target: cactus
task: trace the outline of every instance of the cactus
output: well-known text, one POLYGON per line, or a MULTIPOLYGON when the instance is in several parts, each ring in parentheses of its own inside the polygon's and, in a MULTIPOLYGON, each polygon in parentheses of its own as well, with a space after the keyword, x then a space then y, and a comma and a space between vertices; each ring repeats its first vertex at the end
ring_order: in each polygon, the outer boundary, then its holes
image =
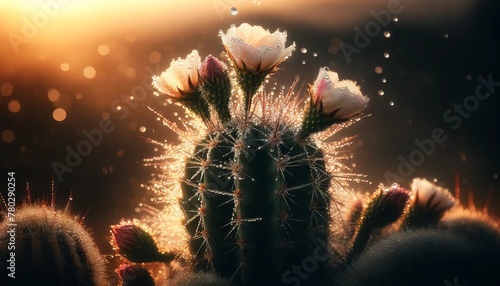
MULTIPOLYGON (((202 119, 207 126, 207 135, 193 144, 192 155, 186 160, 181 184, 182 194, 180 201, 185 216, 184 221, 189 238, 189 245, 195 270, 212 270, 224 277, 231 277, 237 284, 278 284, 282 282, 283 274, 294 265, 301 265, 305 258, 314 256, 314 250, 321 246, 317 241, 327 242, 331 216, 329 210, 332 199, 330 194, 331 172, 326 166, 324 152, 310 136, 315 133, 325 130, 335 124, 346 122, 358 113, 368 102, 353 82, 344 95, 347 99, 332 103, 331 97, 339 96, 339 92, 329 85, 338 80, 338 75, 323 68, 315 87, 310 89, 310 100, 304 113, 301 126, 294 123, 300 115, 292 103, 288 116, 283 109, 291 99, 291 94, 283 94, 281 99, 275 100, 258 91, 265 78, 278 69, 278 65, 290 54, 295 45, 285 48, 283 33, 271 34, 258 27, 254 32, 268 34, 282 43, 272 48, 275 55, 271 62, 266 59, 253 59, 244 54, 235 46, 234 31, 221 36, 234 67, 233 89, 238 86, 243 100, 241 108, 229 108, 231 95, 231 79, 225 64, 210 55, 199 67, 193 60, 198 54, 193 51, 183 63, 173 61, 169 69, 153 81, 158 90, 175 99, 202 119), (186 78, 173 79, 171 75, 178 66, 199 70, 199 74, 188 73, 186 78), (211 107, 211 112, 192 104, 193 100, 211 107), (169 84, 175 84, 177 90, 191 90, 191 93, 175 93, 176 89, 169 84), (252 105, 255 96, 263 106, 252 105), (207 114, 215 115, 207 121, 207 114), (212 124, 219 126, 212 129, 212 124), (184 81, 185 86, 178 85, 184 81)), ((321 276, 324 269, 325 261, 318 261, 314 272, 308 278, 310 282, 321 276)), ((242 30, 250 27, 244 24, 242 30)))
MULTIPOLYGON (((0 279, 2 285, 10 285, 14 282, 18 285, 37 285, 50 281, 50 285, 92 285, 99 286, 108 285, 105 263, 87 230, 66 212, 58 211, 44 205, 25 205, 16 211, 15 225, 15 279, 2 275, 0 279)), ((0 245, 7 246, 11 235, 7 232, 11 227, 5 220, 0 227, 0 245)), ((7 268, 6 261, 10 254, 6 247, 0 247, 0 265, 3 272, 7 268)))
POLYGON ((213 266, 220 274, 230 277, 237 274, 238 280, 255 283, 265 281, 267 277, 273 277, 273 282, 279 281, 283 272, 293 264, 300 264, 305 257, 310 256, 317 245, 317 238, 327 242, 327 232, 329 220, 328 210, 330 201, 328 190, 330 178, 325 168, 323 154, 314 143, 306 141, 300 142, 292 131, 283 126, 270 127, 252 124, 245 130, 240 130, 236 127, 229 126, 221 132, 209 134, 206 139, 196 146, 195 153, 187 162, 182 185, 182 206, 186 214, 186 227, 191 238, 190 245, 192 253, 196 254, 197 267, 203 269, 213 266), (268 258, 263 260, 262 253, 268 258))
MULTIPOLYGON (((456 266, 463 272, 467 269, 451 262, 454 255, 466 255, 472 269, 472 261, 486 254, 485 248, 474 247, 486 242, 494 249, 499 249, 496 225, 462 219, 444 220, 456 203, 447 191, 425 180, 415 179, 411 193, 399 185, 381 186, 369 197, 347 192, 346 184, 339 179, 357 179, 341 161, 347 157, 341 148, 350 143, 350 137, 336 141, 327 140, 343 128, 355 122, 368 101, 354 81, 340 80, 338 74, 325 67, 321 68, 304 101, 294 98, 294 83, 289 92, 267 92, 263 84, 292 53, 295 43, 286 48, 286 34, 278 31, 271 33, 258 26, 243 24, 220 34, 231 64, 230 68, 219 59, 209 55, 202 63, 197 51, 193 51, 184 59, 174 60, 166 71, 152 80, 157 90, 186 109, 188 121, 173 122, 163 117, 164 124, 179 135, 180 144, 173 145, 152 141, 166 149, 164 155, 146 161, 160 171, 148 188, 159 195, 158 201, 166 204, 165 208, 140 222, 154 226, 147 232, 129 225, 122 230, 134 229, 133 234, 116 237, 118 227, 113 230, 119 253, 135 262, 161 261, 173 267, 171 261, 178 260, 186 270, 169 282, 174 285, 207 283, 245 285, 368 285, 401 285, 412 280, 411 272, 401 268, 401 274, 377 274, 381 263, 391 262, 394 267, 416 263, 420 269, 425 269, 426 260, 447 256, 439 261, 456 266), (183 235, 178 232, 176 224, 184 226, 183 235), (418 247, 417 253, 409 250, 408 244, 418 247)), ((419 278, 430 286, 440 274, 437 268, 419 278)), ((449 267, 443 269, 448 276, 457 272, 449 267)), ((476 277, 473 269, 468 278, 476 277)), ((162 113, 155 111, 161 119, 162 113)))

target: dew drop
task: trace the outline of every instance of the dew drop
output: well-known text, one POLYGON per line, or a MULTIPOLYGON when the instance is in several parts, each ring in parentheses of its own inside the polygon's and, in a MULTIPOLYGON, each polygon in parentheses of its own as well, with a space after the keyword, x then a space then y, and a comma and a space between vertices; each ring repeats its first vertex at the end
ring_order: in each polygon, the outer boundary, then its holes
POLYGON ((382 83, 386 83, 387 82, 386 78, 383 78, 381 79, 382 83))
POLYGON ((494 173, 496 174, 493 174, 493 179, 496 179, 494 180, 498 179, 498 174, 494 173))
POLYGON ((144 133, 146 131, 146 127, 145 126, 141 126, 139 129, 140 132, 144 133))
POLYGON ((384 33, 384 37, 386 38, 390 38, 391 34, 389 31, 385 31, 384 33))
POLYGON ((60 65, 60 69, 63 71, 68 71, 70 69, 70 65, 67 63, 63 63, 60 65))
POLYGON ((398 17, 394 16, 393 19, 394 22, 398 22, 399 21, 398 17))
POLYGON ((448 38, 450 36, 446 33, 445 32, 443 36, 445 37, 443 38, 448 38))
POLYGON ((303 54, 307 53, 307 49, 304 47, 302 47, 300 51, 302 52, 300 53, 305 53, 303 54))
POLYGON ((378 90, 378 92, 377 92, 379 96, 383 96, 385 94, 383 90, 378 90))
POLYGON ((306 64, 306 61, 304 60, 302 60, 302 64, 306 64))
POLYGON ((230 10, 230 14, 233 15, 233 16, 238 14, 238 9, 236 7, 232 7, 230 10))
POLYGON ((382 67, 378 66, 377 65, 374 69, 375 73, 378 74, 382 74, 383 72, 383 71, 382 67))
POLYGON ((390 106, 394 106, 395 104, 395 102, 394 101, 390 101, 389 104, 390 106))
POLYGON ((383 55, 385 59, 386 57, 386 59, 390 57, 389 53, 385 52, 383 55))
POLYGON ((173 115, 177 117, 178 116, 178 112, 174 112, 174 114, 173 115))
POLYGON ((313 57, 317 57, 318 54, 315 52, 313 53, 313 57))

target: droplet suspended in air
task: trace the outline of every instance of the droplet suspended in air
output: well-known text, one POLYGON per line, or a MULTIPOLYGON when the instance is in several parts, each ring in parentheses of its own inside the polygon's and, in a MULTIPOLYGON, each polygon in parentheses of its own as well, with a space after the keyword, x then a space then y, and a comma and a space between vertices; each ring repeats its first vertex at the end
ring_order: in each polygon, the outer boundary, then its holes
POLYGON ((382 67, 378 66, 377 65, 374 69, 375 73, 378 74, 382 74, 383 72, 383 71, 382 67))
POLYGON ((10 143, 14 141, 15 137, 15 133, 11 130, 9 129, 5 129, 1 134, 2 141, 6 143, 10 143))
POLYGON ((304 60, 300 61, 303 63, 301 64, 306 64, 306 61, 304 60))
POLYGON ((302 47, 300 51, 302 52, 300 53, 305 53, 303 54, 307 53, 307 49, 308 48, 302 47))
POLYGON ((232 7, 230 10, 230 14, 233 15, 233 16, 238 14, 238 9, 236 7, 232 7))
POLYGON ((398 17, 394 16, 393 19, 394 22, 398 22, 399 21, 398 17))
POLYGON ((387 52, 386 51, 383 55, 385 59, 386 57, 386 59, 390 57, 389 53, 387 52))
POLYGON ((67 63, 62 63, 60 66, 61 70, 64 71, 68 71, 70 69, 70 65, 67 63))
POLYGON ((144 133, 146 131, 146 127, 145 126, 141 126, 139 129, 140 132, 144 133))
POLYGON ((389 104, 390 106, 394 106, 395 104, 395 102, 394 101, 390 101, 389 104))
POLYGON ((52 115, 54 120, 58 121, 59 122, 64 121, 66 118, 66 111, 62 108, 58 108, 54 110, 52 115))
POLYGON ((94 78, 96 74, 96 70, 91 66, 88 66, 84 68, 83 73, 86 78, 90 79, 94 78))
POLYGON ((317 57, 318 54, 315 52, 313 53, 313 57, 317 57))
POLYGON ((108 55, 110 51, 110 50, 109 46, 105 44, 100 44, 102 45, 99 45, 97 49, 99 54, 102 56, 108 55))
POLYGON ((444 33, 443 37, 444 35, 444 38, 448 38, 449 37, 448 33, 444 33))
POLYGON ((13 85, 10 83, 3 83, 0 88, 0 92, 2 96, 7 97, 11 95, 13 91, 13 85))
POLYGON ((382 96, 386 93, 382 90, 378 90, 377 94, 380 96, 382 96))
POLYGON ((498 179, 498 174, 494 173, 496 174, 493 174, 493 179, 496 179, 494 180, 498 179))
POLYGON ((391 34, 389 31, 385 31, 384 33, 384 37, 386 38, 390 38, 391 34))
POLYGON ((51 102, 55 102, 59 100, 60 96, 60 92, 57 90, 52 88, 50 89, 49 89, 47 93, 48 97, 48 98, 51 102))
POLYGON ((19 101, 17 99, 13 99, 9 101, 8 106, 9 111, 13 113, 17 113, 21 109, 21 105, 19 101))
POLYGON ((382 83, 386 83, 387 82, 386 78, 383 78, 381 79, 382 83))

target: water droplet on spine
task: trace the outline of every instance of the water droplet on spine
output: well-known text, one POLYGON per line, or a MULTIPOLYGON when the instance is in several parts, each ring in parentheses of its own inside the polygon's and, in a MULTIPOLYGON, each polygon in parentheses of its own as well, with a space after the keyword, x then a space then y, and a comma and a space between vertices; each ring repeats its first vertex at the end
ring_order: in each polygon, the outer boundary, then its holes
POLYGON ((233 15, 233 16, 238 14, 238 9, 236 7, 232 7, 230 10, 230 14, 233 15))

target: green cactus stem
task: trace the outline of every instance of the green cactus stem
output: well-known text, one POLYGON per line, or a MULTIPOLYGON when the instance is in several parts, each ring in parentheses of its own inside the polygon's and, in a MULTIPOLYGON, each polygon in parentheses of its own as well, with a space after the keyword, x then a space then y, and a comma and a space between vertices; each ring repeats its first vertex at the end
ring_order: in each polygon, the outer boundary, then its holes
POLYGON ((318 239, 327 241, 327 231, 329 220, 328 210, 330 199, 328 191, 330 176, 325 169, 323 154, 312 142, 299 140, 294 133, 283 126, 275 128, 259 125, 251 125, 246 131, 231 127, 219 133, 212 133, 196 146, 194 154, 187 162, 182 187, 183 194, 181 203, 186 215, 186 228, 191 237, 190 246, 198 269, 212 268, 222 277, 232 277, 237 284, 258 285, 281 283, 281 274, 294 264, 301 264, 306 257, 311 256, 318 239))

